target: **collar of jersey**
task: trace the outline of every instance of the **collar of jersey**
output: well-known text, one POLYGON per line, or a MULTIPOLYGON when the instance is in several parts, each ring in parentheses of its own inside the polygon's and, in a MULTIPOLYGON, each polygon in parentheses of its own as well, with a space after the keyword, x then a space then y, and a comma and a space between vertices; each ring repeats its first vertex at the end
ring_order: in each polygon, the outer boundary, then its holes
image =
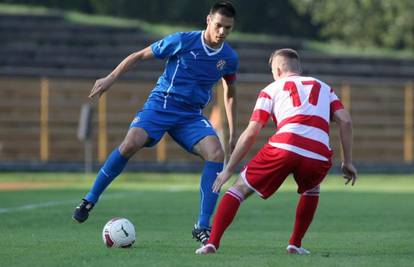
POLYGON ((208 56, 210 56, 218 54, 222 49, 224 45, 224 41, 222 44, 219 48, 216 49, 212 48, 206 44, 205 44, 203 36, 205 31, 202 31, 201 34, 201 40, 203 47, 203 48, 208 56))

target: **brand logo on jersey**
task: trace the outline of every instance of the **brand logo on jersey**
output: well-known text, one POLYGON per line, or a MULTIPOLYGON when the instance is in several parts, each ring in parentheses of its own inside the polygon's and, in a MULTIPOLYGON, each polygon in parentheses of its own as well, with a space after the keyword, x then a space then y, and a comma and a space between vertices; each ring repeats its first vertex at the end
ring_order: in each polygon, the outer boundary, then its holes
POLYGON ((162 40, 161 40, 157 43, 157 46, 160 50, 161 48, 162 40))
POLYGON ((226 61, 222 59, 218 61, 216 65, 218 70, 223 70, 224 67, 226 63, 226 61))
POLYGON ((194 59, 197 59, 198 52, 197 54, 192 51, 189 52, 194 56, 194 59))

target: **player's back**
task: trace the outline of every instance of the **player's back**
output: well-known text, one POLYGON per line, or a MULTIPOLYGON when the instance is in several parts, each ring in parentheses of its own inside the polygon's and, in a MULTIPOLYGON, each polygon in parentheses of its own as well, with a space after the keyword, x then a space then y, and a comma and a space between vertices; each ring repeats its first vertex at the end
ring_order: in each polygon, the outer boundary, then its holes
POLYGON ((271 87, 270 95, 271 93, 274 98, 274 106, 273 113, 277 120, 279 130, 283 125, 281 123, 293 120, 297 123, 304 124, 311 119, 322 119, 329 125, 331 96, 331 88, 323 82, 312 77, 295 76, 291 76, 284 79, 278 80, 275 84, 275 88, 271 87))
POLYGON ((332 154, 329 144, 329 124, 331 113, 342 107, 342 105, 332 89, 325 83, 312 77, 290 76, 289 77, 281 79, 269 85, 262 91, 261 95, 266 95, 270 99, 272 104, 271 111, 274 120, 277 125, 277 132, 270 138, 269 143, 273 146, 292 151, 307 157, 323 160, 329 160, 332 154))

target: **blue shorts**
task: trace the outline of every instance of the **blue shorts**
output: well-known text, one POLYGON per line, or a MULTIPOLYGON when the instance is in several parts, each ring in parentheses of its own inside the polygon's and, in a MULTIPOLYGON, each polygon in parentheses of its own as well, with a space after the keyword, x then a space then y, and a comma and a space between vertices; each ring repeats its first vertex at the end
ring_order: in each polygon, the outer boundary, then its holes
POLYGON ((201 114, 185 112, 176 112, 169 110, 164 111, 148 109, 143 109, 137 113, 133 121, 131 122, 130 127, 139 127, 145 130, 151 140, 144 146, 151 147, 156 145, 166 132, 181 146, 189 152, 193 154, 193 146, 206 136, 216 136, 218 139, 216 132, 206 117, 201 114))

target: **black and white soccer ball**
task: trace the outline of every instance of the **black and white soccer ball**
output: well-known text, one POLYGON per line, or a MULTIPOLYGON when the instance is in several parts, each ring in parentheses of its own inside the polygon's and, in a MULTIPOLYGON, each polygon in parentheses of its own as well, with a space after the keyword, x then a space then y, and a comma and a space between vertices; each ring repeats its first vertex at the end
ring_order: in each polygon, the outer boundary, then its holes
POLYGON ((116 217, 117 218, 113 218, 107 222, 103 229, 102 234, 104 244, 108 247, 117 247, 126 248, 131 247, 134 243, 136 239, 136 235, 134 226, 128 219, 116 217))

